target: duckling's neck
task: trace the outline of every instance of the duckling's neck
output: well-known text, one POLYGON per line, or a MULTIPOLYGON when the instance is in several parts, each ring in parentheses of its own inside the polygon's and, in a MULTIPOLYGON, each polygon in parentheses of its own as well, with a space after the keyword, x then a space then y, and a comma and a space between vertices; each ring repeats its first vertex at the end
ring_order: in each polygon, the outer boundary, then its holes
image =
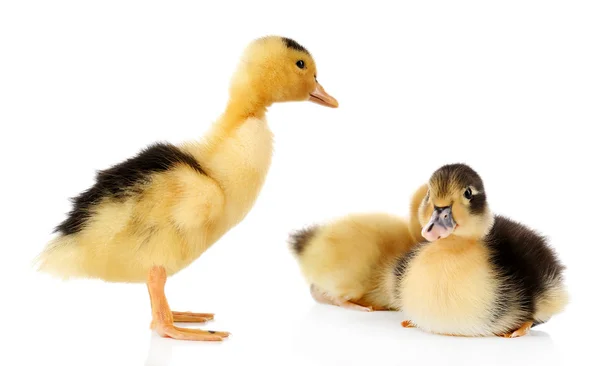
POLYGON ((245 89, 232 91, 224 113, 220 121, 222 123, 230 123, 237 124, 242 123, 247 119, 252 117, 261 119, 265 117, 267 109, 271 104, 266 98, 261 95, 260 91, 250 87, 243 88, 245 89))
POLYGON ((268 126, 266 119, 266 109, 268 105, 257 95, 249 94, 236 94, 232 95, 225 111, 208 132, 201 143, 187 145, 187 150, 194 155, 208 175, 217 182, 225 195, 225 215, 227 225, 234 225, 243 219, 253 205, 262 187, 271 164, 273 145, 272 133, 268 126))
POLYGON ((233 79, 230 88, 230 97, 223 115, 218 123, 222 124, 226 129, 234 128, 249 118, 255 118, 264 119, 267 109, 273 102, 267 97, 267 93, 262 83, 251 76, 253 75, 246 71, 239 71, 233 79))
POLYGON ((477 238, 466 237, 458 236, 453 234, 445 238, 437 240, 433 243, 437 245, 459 249, 465 248, 478 242, 477 238))
MULTIPOLYGON (((231 139, 238 139, 240 132, 249 121, 254 121, 259 120, 263 122, 263 132, 270 132, 266 123, 266 116, 267 108, 272 104, 263 95, 261 88, 255 87, 249 81, 242 84, 235 84, 230 91, 230 96, 224 112, 214 124, 205 138, 207 150, 203 153, 206 155, 212 155, 222 143, 231 139)), ((248 142, 255 141, 251 135, 246 137, 250 139, 248 142)), ((259 139, 259 136, 254 136, 259 139)))

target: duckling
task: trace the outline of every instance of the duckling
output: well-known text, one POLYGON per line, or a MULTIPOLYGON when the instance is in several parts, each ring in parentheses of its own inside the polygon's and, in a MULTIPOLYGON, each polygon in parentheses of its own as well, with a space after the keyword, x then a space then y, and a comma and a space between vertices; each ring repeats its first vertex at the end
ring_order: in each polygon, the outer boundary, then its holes
POLYGON ((545 239, 536 232, 520 223, 500 215, 494 215, 488 206, 486 193, 482 179, 470 166, 463 164, 448 164, 439 168, 431 175, 428 185, 428 190, 419 207, 418 214, 422 229, 421 234, 427 241, 414 247, 410 252, 398 261, 394 272, 395 284, 393 291, 393 302, 408 318, 401 324, 405 327, 416 327, 429 332, 448 335, 467 336, 492 336, 517 337, 526 335, 533 326, 546 322, 553 316, 563 311, 569 300, 563 278, 565 268, 545 239))
POLYGON ((385 310, 396 310, 391 302, 389 295, 394 282, 387 274, 392 272, 396 262, 416 244, 422 240, 420 226, 417 214, 419 205, 427 190, 427 186, 423 185, 414 193, 410 208, 411 215, 408 221, 401 217, 385 213, 355 213, 318 225, 313 225, 291 233, 288 242, 292 253, 299 265, 302 274, 310 286, 310 294, 316 302, 362 311, 385 310))
POLYGON ((56 227, 57 237, 50 241, 36 259, 38 270, 66 279, 76 277, 93 278, 111 282, 146 283, 149 293, 152 317, 151 328, 161 336, 184 340, 221 341, 230 333, 176 327, 173 322, 204 322, 213 318, 214 314, 171 311, 164 290, 167 278, 187 267, 231 229, 243 220, 251 209, 261 190, 271 163, 272 151, 272 135, 265 116, 268 107, 277 102, 309 101, 334 108, 339 104, 317 81, 316 63, 309 51, 293 39, 276 36, 268 36, 254 40, 246 47, 231 80, 228 103, 224 112, 213 124, 203 139, 183 143, 178 146, 168 143, 155 143, 141 150, 137 155, 98 173, 94 185, 73 198, 73 206, 66 219, 56 227))

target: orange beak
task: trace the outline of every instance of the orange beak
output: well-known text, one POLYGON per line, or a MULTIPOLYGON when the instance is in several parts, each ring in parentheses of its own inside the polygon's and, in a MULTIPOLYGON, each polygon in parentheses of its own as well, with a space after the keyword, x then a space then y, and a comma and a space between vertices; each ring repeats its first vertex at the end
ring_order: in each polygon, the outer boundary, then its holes
POLYGON ((311 92, 308 100, 315 103, 325 106, 333 108, 337 108, 339 104, 338 104, 337 100, 328 94, 318 82, 315 89, 313 92, 311 92))

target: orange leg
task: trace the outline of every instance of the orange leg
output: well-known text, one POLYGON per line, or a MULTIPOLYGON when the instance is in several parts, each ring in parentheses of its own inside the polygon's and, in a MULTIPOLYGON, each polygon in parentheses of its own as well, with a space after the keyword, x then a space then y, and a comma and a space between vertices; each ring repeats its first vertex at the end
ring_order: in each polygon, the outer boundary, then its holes
POLYGON ((507 338, 514 338, 524 336, 528 334, 530 329, 533 325, 533 322, 529 321, 524 323, 521 327, 516 330, 515 331, 500 335, 501 336, 507 338))
POLYGON ((371 312, 374 309, 370 306, 364 306, 360 305, 348 300, 340 298, 330 296, 324 293, 318 289, 312 284, 310 289, 312 297, 318 302, 323 304, 327 304, 355 310, 371 312))
POLYGON ((169 307, 164 291, 167 276, 166 271, 163 267, 154 266, 149 272, 147 284, 152 308, 152 317, 151 328, 161 336, 181 340, 208 341, 220 341, 229 336, 228 332, 207 331, 196 329, 181 328, 174 326, 174 322, 204 322, 213 318, 214 314, 200 313, 178 312, 172 312, 169 307))

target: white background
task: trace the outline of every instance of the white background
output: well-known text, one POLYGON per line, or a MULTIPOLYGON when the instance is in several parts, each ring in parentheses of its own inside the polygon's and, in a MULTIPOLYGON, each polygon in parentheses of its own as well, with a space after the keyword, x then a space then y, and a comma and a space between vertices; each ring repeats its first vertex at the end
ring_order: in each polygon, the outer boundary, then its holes
POLYGON ((356 3, 253 1, 236 4, 228 2, 70 1, 14 1, 0 4, 0 86, 2 227, 0 364, 115 365, 245 365, 255 360, 258 364, 299 365, 514 364, 571 364, 597 355, 598 236, 598 123, 600 119, 600 5, 597 1, 405 2, 396 4, 374 1, 356 3), (203 327, 233 332, 224 343, 190 343, 159 338, 151 333, 149 303, 145 285, 111 284, 86 280, 63 282, 32 272, 30 264, 70 207, 68 199, 92 184, 95 171, 121 161, 157 139, 177 142, 201 136, 225 106, 229 79, 242 49, 254 38, 274 33, 296 39, 316 57, 321 84, 341 102, 338 110, 307 103, 274 105, 267 116, 276 139, 274 160, 263 191, 248 217, 197 261, 167 282, 167 295, 173 309, 216 313, 215 321, 203 327), (567 283, 573 300, 565 312, 522 339, 471 339, 436 336, 400 327, 401 313, 361 313, 314 304, 285 243, 290 230, 351 212, 383 211, 406 215, 410 195, 440 164, 466 161, 483 176, 492 209, 545 233, 568 268, 567 283))

